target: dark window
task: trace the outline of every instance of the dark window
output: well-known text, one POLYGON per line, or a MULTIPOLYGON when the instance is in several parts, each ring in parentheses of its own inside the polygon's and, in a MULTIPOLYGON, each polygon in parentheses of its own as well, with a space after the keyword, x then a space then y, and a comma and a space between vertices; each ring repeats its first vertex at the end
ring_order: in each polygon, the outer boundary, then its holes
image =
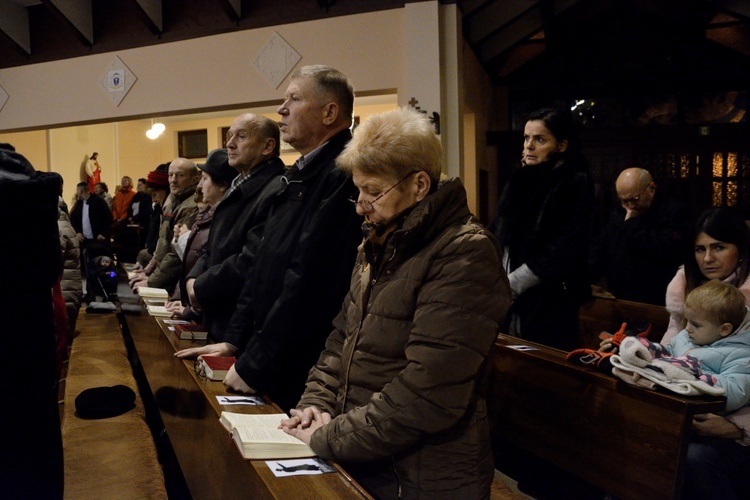
POLYGON ((208 153, 207 146, 207 132, 206 128, 201 130, 184 131, 178 132, 178 155, 181 157, 193 159, 205 159, 208 153))

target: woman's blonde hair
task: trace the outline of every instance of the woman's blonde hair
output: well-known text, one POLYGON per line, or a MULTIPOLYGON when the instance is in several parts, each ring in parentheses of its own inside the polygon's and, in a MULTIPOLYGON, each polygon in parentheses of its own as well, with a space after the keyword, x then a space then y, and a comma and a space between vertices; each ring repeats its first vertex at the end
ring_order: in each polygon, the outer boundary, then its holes
POLYGON ((395 181, 404 177, 414 171, 425 171, 431 179, 433 186, 437 187, 442 168, 442 146, 433 126, 426 116, 411 108, 404 107, 371 116, 356 128, 352 139, 336 160, 337 167, 350 174, 355 168, 365 174, 389 177, 395 181))

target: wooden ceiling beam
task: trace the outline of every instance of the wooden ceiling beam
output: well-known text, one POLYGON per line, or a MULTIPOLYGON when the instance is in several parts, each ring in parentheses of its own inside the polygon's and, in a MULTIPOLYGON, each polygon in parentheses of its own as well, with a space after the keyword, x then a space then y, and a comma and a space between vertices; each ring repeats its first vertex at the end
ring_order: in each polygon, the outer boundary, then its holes
POLYGON ((26 8, 16 4, 7 0, 0 0, 0 30, 22 51, 27 55, 31 55, 31 43, 28 12, 26 8))
POLYGON ((68 25, 74 29, 77 35, 86 46, 93 46, 94 42, 93 29, 93 21, 92 0, 41 0, 41 3, 50 10, 66 20, 68 25))
POLYGON ((233 22, 238 22, 242 19, 242 15, 241 0, 217 0, 223 9, 227 14, 233 22))
POLYGON ((134 0, 143 16, 145 22, 148 27, 154 34, 159 35, 163 34, 163 7, 162 0, 134 0))

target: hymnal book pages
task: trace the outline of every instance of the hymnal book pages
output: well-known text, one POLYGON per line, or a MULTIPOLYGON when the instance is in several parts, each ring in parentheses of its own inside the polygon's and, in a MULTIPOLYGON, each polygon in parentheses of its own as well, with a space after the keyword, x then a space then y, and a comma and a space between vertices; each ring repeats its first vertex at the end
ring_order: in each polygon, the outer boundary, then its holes
POLYGON ((167 309, 163 306, 157 306, 147 305, 148 312, 151 316, 162 317, 171 317, 173 313, 167 309))
POLYGON ((287 414, 243 414, 228 412, 222 412, 220 422, 230 433, 237 446, 244 458, 249 459, 297 458, 310 457, 315 455, 308 445, 278 428, 282 419, 288 418, 287 414))
POLYGON ((166 289, 157 288, 149 287, 139 287, 137 290, 139 295, 144 298, 161 299, 168 299, 169 295, 166 289))

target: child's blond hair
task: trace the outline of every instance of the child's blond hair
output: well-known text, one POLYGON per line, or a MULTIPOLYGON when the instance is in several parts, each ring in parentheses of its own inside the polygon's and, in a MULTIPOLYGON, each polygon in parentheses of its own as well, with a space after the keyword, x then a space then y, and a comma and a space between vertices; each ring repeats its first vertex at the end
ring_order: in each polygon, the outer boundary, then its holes
POLYGON ((685 308, 702 314, 709 320, 717 324, 730 323, 734 332, 742 324, 746 314, 745 298, 743 293, 737 288, 727 283, 716 280, 712 280, 690 291, 685 301, 685 308))

